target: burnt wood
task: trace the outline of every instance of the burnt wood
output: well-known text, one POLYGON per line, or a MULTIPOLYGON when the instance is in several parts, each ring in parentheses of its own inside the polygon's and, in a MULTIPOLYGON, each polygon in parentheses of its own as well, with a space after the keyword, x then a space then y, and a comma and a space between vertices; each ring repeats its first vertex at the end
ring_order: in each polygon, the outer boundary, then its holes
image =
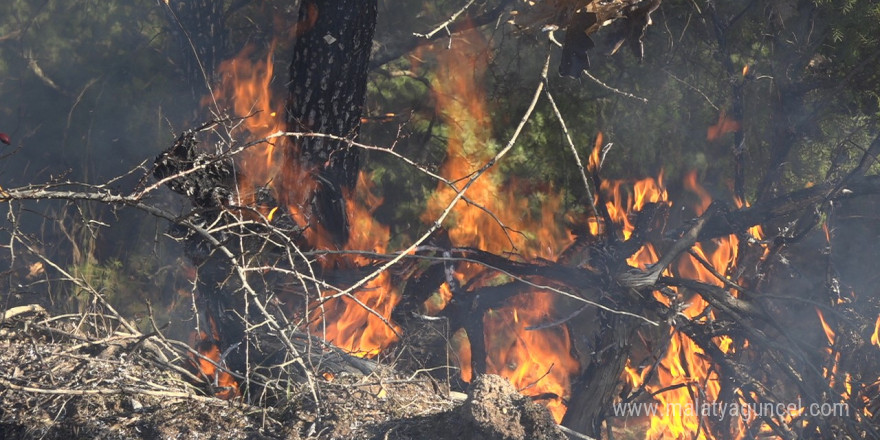
POLYGON ((158 180, 170 178, 167 184, 173 191, 189 198, 195 206, 202 208, 217 208, 231 202, 232 194, 230 188, 234 187, 235 172, 232 161, 229 157, 212 155, 198 152, 196 148, 198 143, 196 136, 199 132, 205 130, 214 124, 207 125, 193 130, 188 130, 181 134, 172 146, 157 157, 154 162, 153 176, 158 180), (201 168, 200 172, 190 172, 196 168, 201 168))

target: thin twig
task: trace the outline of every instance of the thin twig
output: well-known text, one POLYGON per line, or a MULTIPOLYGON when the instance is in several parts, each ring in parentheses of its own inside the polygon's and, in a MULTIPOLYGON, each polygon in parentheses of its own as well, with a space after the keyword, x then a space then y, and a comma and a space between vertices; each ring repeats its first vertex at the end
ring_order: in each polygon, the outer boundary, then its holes
POLYGON ((603 82, 594 76, 588 71, 584 69, 583 73, 589 78, 601 86, 613 92, 632 99, 638 100, 644 103, 648 103, 648 99, 640 97, 628 92, 623 91, 608 85, 603 82))
POLYGON ((475 3, 475 0, 469 0, 464 6, 457 11, 451 15, 449 19, 439 25, 433 30, 425 34, 414 33, 413 35, 427 39, 431 39, 436 34, 441 31, 445 30, 450 35, 449 25, 452 23, 463 13, 471 6, 475 3))
MULTIPOLYGON (((577 167, 582 178, 591 209, 596 219, 599 219, 599 214, 596 208, 596 202, 591 189, 584 165, 570 135, 563 117, 556 104, 551 92, 550 92, 549 87, 544 91, 560 124, 570 149, 572 151, 577 167)), ((544 76, 544 81, 547 82, 548 78, 544 76)))
POLYGON ((0 385, 13 390, 38 394, 63 395, 83 396, 88 395, 116 395, 120 394, 137 395, 144 395, 156 397, 191 400, 199 402, 225 406, 229 405, 228 401, 213 397, 201 396, 186 392, 148 389, 130 386, 121 386, 117 388, 69 389, 71 388, 55 388, 51 389, 29 386, 18 385, 5 378, 0 377, 0 385))

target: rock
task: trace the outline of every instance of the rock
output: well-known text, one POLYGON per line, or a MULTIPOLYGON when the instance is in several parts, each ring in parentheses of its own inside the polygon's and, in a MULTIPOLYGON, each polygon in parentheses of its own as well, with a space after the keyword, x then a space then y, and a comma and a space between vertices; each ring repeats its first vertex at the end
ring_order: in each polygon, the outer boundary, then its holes
POLYGON ((128 406, 128 409, 134 412, 141 412, 143 409, 143 405, 140 401, 133 397, 130 397, 127 402, 128 406))
POLYGON ((521 395, 506 379, 496 375, 483 375, 472 382, 468 398, 460 409, 462 418, 467 427, 463 430, 466 434, 464 438, 474 440, 566 440, 567 438, 558 428, 548 410, 542 406, 521 395))

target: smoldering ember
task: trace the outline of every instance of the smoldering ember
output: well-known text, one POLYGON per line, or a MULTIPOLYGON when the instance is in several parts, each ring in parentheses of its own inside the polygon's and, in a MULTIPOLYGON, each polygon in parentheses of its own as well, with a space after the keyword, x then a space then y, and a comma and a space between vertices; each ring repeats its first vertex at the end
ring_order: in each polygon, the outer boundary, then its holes
POLYGON ((438 0, 160 1, 9 0, 0 5, 0 199, 6 212, 0 239, 4 291, 0 322, 0 438, 641 439, 880 439, 880 301, 876 266, 880 253, 880 126, 880 6, 872 0, 752 0, 438 0))

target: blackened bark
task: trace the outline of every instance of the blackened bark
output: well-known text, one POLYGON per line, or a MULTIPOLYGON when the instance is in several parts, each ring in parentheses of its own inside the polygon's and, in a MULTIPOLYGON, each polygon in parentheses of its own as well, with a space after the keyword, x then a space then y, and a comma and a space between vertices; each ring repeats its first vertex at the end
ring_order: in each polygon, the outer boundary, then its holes
POLYGON ((566 31, 559 68, 559 74, 576 78, 580 77, 582 71, 590 68, 589 56, 588 52, 596 46, 589 34, 591 29, 593 33, 598 27, 597 14, 584 11, 577 11, 573 16, 566 31))
MULTIPOLYGON (((308 0, 301 3, 298 29, 290 71, 289 97, 287 106, 289 130, 328 134, 354 139, 358 134, 367 81, 368 66, 377 14, 377 0, 308 0)), ((291 156, 285 160, 300 160, 307 169, 316 171, 318 186, 311 204, 319 222, 337 244, 344 244, 348 238, 348 225, 343 191, 354 188, 358 173, 358 151, 343 142, 317 137, 302 139, 298 146, 298 159, 291 156)))

